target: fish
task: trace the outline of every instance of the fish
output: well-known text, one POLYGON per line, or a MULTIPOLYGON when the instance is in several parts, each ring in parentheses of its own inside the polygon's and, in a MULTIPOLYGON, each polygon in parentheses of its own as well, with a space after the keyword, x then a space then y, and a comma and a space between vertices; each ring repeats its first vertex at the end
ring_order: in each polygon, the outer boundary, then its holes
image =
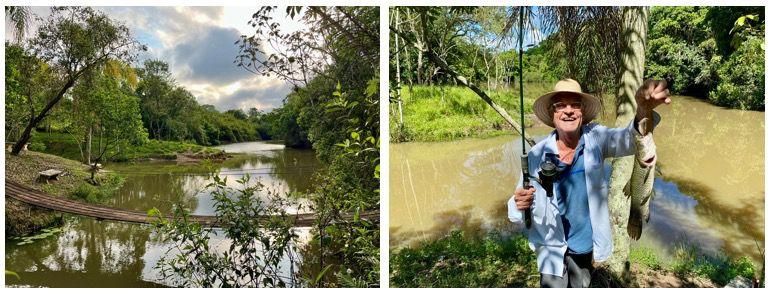
POLYGON ((637 150, 631 177, 624 189, 624 193, 631 200, 630 211, 627 226, 628 235, 635 240, 639 240, 641 236, 644 222, 648 223, 650 216, 650 211, 649 207, 654 194, 653 186, 656 173, 656 164, 657 158, 656 147, 653 135, 653 129, 659 120, 659 116, 652 111, 652 115, 642 119, 638 123, 638 130, 643 131, 645 135, 636 134, 634 139, 637 150))

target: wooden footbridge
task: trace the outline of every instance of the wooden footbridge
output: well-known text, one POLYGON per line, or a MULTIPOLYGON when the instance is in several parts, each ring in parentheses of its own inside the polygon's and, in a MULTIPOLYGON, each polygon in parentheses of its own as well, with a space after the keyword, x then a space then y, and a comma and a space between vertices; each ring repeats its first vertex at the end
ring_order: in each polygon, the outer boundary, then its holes
MULTIPOLYGON (((16 183, 10 181, 6 178, 5 190, 6 196, 31 205, 57 211, 95 218, 99 220, 107 220, 128 222, 135 223, 151 223, 158 218, 148 216, 146 212, 121 209, 100 205, 91 204, 49 195, 44 192, 16 183)), ((314 225, 315 217, 315 213, 301 213, 290 215, 294 222, 296 227, 309 227, 314 225)), ((207 227, 219 227, 217 218, 213 216, 195 215, 188 216, 188 221, 195 222, 207 227)), ((360 214, 360 218, 369 220, 377 224, 380 220, 379 211, 364 212, 360 214)), ((353 214, 346 217, 353 220, 353 214)), ((172 216, 167 216, 170 220, 172 216)))

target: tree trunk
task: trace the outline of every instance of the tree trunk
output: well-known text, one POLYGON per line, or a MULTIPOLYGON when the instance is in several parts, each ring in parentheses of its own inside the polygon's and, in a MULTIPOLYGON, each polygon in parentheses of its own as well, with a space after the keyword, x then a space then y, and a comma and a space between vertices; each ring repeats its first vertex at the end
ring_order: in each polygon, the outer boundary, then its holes
MULTIPOLYGON (((395 38, 396 64, 396 70, 397 88, 396 90, 398 107, 399 117, 399 126, 402 127, 404 123, 403 120, 403 114, 401 92, 401 85, 402 87, 401 80, 400 64, 399 51, 399 36, 395 34, 395 38)), ((399 9, 395 10, 396 15, 395 22, 395 27, 399 30, 399 24, 400 20, 399 13, 399 9)))
POLYGON ((26 127, 20 138, 12 148, 11 155, 19 155, 20 152, 27 143, 31 137, 31 131, 46 117, 48 113, 62 98, 65 93, 73 86, 75 81, 82 71, 77 73, 70 79, 69 79, 52 100, 50 100, 40 113, 31 120, 26 127))
POLYGON ((86 144, 85 149, 85 157, 84 159, 86 164, 90 165, 91 163, 91 146, 92 138, 93 128, 90 124, 88 127, 88 131, 86 135, 86 141, 85 139, 86 144))
MULTIPOLYGON (((623 11, 622 28, 622 43, 621 66, 618 78, 616 101, 616 111, 617 115, 615 127, 624 127, 634 119, 636 112, 635 92, 643 84, 643 76, 645 56, 645 49, 649 11, 647 7, 625 7, 623 11)), ((626 230, 630 207, 630 202, 624 194, 622 190, 630 179, 632 171, 634 156, 628 156, 620 158, 612 160, 612 171, 609 186, 609 194, 608 199, 612 230, 612 239, 614 243, 614 250, 608 262, 610 270, 619 277, 626 277, 629 272, 629 265, 628 258, 630 246, 630 241, 626 230)))

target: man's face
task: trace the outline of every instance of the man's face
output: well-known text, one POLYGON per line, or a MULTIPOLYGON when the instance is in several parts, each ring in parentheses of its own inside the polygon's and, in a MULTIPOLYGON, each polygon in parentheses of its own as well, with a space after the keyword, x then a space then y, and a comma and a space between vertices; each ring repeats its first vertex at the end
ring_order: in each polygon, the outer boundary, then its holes
POLYGON ((577 132, 580 125, 581 127, 583 116, 582 117, 581 101, 581 97, 577 95, 561 93, 552 98, 553 122, 557 130, 567 133, 577 132))

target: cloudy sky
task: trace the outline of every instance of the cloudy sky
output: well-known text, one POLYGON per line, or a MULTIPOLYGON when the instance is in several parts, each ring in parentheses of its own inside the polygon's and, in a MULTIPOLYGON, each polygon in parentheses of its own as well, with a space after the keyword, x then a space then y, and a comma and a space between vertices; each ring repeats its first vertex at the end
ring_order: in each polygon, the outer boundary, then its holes
MULTIPOLYGON (((267 110, 280 106, 284 97, 290 92, 291 86, 283 81, 276 78, 255 75, 235 66, 233 62, 239 50, 234 43, 242 34, 253 35, 254 29, 247 23, 259 7, 98 7, 113 19, 122 22, 130 28, 137 39, 148 47, 148 51, 142 55, 140 59, 160 59, 169 63, 173 75, 177 82, 195 95, 200 104, 211 104, 221 111, 238 108, 246 110, 252 107, 267 110)), ((284 16, 284 8, 279 7, 274 18, 282 24, 282 29, 288 32, 303 28, 304 24, 292 20, 284 16)), ((39 16, 46 17, 49 13, 49 8, 35 7, 32 11, 39 16)), ((8 27, 6 24, 6 38, 11 38, 8 27)))

